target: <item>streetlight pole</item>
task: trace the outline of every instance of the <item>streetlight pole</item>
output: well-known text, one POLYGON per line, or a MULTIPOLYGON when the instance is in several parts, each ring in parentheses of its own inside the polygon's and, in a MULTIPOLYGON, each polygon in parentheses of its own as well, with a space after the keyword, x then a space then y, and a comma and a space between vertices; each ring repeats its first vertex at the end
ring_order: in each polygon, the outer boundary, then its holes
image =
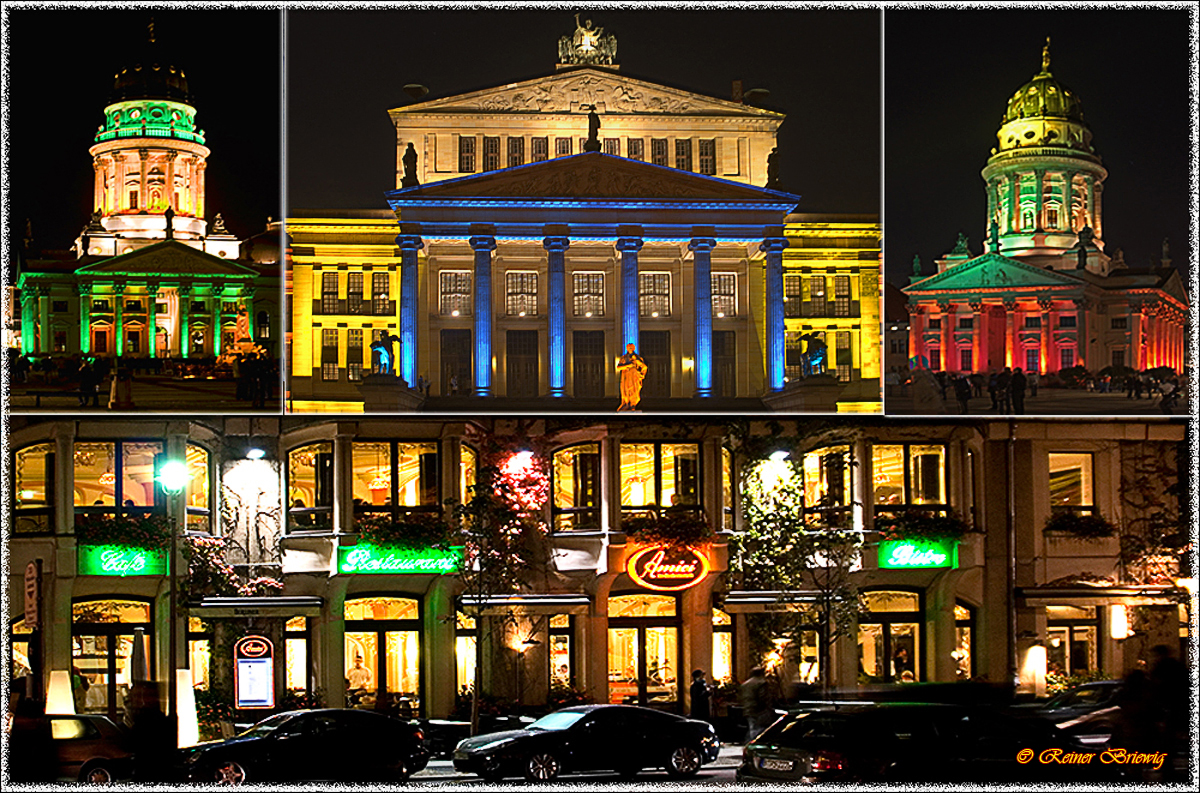
MULTIPOLYGON (((156 479, 167 498, 167 508, 170 530, 168 569, 169 585, 169 633, 167 690, 168 694, 168 719, 178 738, 178 684, 177 680, 178 658, 178 609, 177 576, 178 534, 181 529, 176 520, 179 509, 179 495, 187 486, 189 474, 186 464, 177 459, 166 459, 159 467, 156 479)), ((186 513, 182 524, 186 527, 186 513)))

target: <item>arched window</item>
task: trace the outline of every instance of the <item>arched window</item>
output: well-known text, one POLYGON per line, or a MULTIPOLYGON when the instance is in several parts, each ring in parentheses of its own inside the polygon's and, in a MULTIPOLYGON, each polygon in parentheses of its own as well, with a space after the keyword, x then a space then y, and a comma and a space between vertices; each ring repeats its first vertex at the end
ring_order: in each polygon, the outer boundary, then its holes
POLYGON ((553 524, 556 531, 573 530, 599 530, 600 484, 600 452, 598 443, 583 443, 561 449, 553 453, 553 524))
POLYGON ((894 682, 898 683, 919 682, 923 677, 923 646, 921 641, 923 614, 920 594, 916 592, 887 590, 863 592, 867 611, 860 617, 858 638, 859 660, 859 678, 862 683, 894 682))
POLYGON ((679 673, 681 660, 679 637, 680 627, 677 597, 639 593, 610 596, 608 600, 608 639, 609 703, 651 705, 672 710, 676 709, 681 699, 682 678, 679 673))
POLYGON ((187 443, 185 457, 188 474, 188 482, 186 490, 187 516, 187 528, 191 531, 211 532, 213 528, 211 524, 211 515, 210 456, 208 450, 196 444, 187 443))

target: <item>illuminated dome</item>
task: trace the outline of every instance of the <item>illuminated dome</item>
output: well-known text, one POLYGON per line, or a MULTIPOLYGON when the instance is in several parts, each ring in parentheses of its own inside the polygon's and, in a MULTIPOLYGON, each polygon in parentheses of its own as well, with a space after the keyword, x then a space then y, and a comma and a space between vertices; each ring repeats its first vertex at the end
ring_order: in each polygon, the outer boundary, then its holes
POLYGON ((1060 84, 1049 71, 1049 51, 1045 51, 1043 57, 1043 69, 1034 78, 1019 89, 1009 100, 1003 122, 1032 117, 1047 117, 1062 118, 1082 123, 1083 117, 1080 101, 1071 91, 1060 84))
POLYGON ((186 77, 181 69, 168 63, 165 53, 156 44, 153 22, 150 22, 147 44, 134 63, 116 73, 110 103, 136 99, 151 99, 175 101, 191 104, 191 98, 186 77))
POLYGON ((1050 72, 1049 38, 1042 52, 1042 69, 1033 78, 1014 93, 1008 102, 997 138, 999 152, 1027 147, 1065 147, 1092 154, 1091 133, 1083 119, 1081 103, 1074 93, 1057 81, 1050 72))

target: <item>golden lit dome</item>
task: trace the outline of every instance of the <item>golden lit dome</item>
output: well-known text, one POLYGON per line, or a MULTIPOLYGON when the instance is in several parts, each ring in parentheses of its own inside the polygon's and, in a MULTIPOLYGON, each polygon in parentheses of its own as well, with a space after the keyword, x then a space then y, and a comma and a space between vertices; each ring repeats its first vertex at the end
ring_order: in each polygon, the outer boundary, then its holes
POLYGON ((1004 118, 1005 123, 1020 119, 1042 117, 1060 118, 1082 122, 1083 116, 1080 102, 1074 94, 1055 80, 1050 71, 1049 37, 1043 51, 1041 71, 1029 82, 1016 91, 1008 103, 1004 118))

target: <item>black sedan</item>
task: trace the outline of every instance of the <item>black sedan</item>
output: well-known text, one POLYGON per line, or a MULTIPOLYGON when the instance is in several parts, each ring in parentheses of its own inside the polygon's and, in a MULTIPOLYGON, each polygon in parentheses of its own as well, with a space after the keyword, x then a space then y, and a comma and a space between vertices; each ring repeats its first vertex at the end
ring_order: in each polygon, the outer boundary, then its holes
POLYGON ((641 707, 618 705, 593 705, 567 708, 549 714, 524 729, 481 735, 461 741, 454 752, 453 760, 456 771, 479 774, 487 781, 497 781, 510 776, 523 776, 532 781, 547 782, 564 773, 591 771, 614 771, 629 779, 646 768, 664 768, 674 779, 694 776, 704 764, 716 761, 721 745, 711 724, 641 707))
POLYGON ((428 760, 421 732, 415 725, 371 711, 327 709, 284 712, 268 718, 235 737, 222 741, 203 744, 184 750, 185 776, 192 781, 226 784, 259 783, 297 781, 399 781, 424 768, 428 760))
POLYGON ((53 781, 71 781, 107 785, 117 780, 129 778, 132 772, 132 751, 129 733, 104 715, 73 715, 15 716, 5 723, 8 730, 10 769, 13 781, 22 782, 53 781))
POLYGON ((1118 698, 1124 683, 1119 680, 1106 680, 1082 684, 1059 694, 1044 704, 1026 707, 1032 712, 1054 723, 1063 731, 1088 745, 1104 745, 1110 740, 1118 720, 1118 698))
MULTIPOLYGON (((1056 781, 1080 783, 1091 780, 1104 780, 1107 769, 1098 762, 1080 762, 1088 749, 1041 718, 1015 716, 988 708, 919 703, 881 703, 853 705, 788 713, 747 745, 736 778, 739 782, 764 782, 777 784, 889 782, 932 783, 1056 781)), ((1109 771, 1107 781, 1118 779, 1109 771)))

